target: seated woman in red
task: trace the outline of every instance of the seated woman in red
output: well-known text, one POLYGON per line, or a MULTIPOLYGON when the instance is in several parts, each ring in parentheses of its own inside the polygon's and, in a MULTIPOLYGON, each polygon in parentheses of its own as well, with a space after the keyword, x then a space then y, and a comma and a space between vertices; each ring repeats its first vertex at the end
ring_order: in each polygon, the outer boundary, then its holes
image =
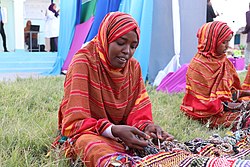
POLYGON ((153 123, 151 103, 142 78, 140 65, 137 60, 132 57, 139 43, 139 27, 135 20, 129 15, 121 12, 114 12, 106 15, 100 26, 98 33, 94 39, 90 41, 87 45, 77 52, 72 60, 65 80, 64 89, 64 95, 59 112, 59 129, 61 133, 59 142, 65 141, 63 145, 65 150, 66 156, 75 159, 74 157, 80 157, 85 166, 89 167, 98 166, 109 166, 114 158, 121 156, 127 156, 128 149, 137 149, 141 150, 148 145, 147 139, 152 138, 157 138, 163 140, 172 140, 173 137, 153 123))
POLYGON ((225 53, 229 45, 229 42, 233 35, 233 31, 228 27, 226 23, 217 21, 213 22, 207 23, 200 28, 197 35, 198 39, 198 52, 191 61, 186 76, 186 92, 180 109, 189 116, 194 119, 200 120, 202 123, 207 124, 211 127, 216 127, 220 126, 236 128, 239 129, 248 127, 249 113, 248 111, 250 107, 249 102, 249 98, 250 92, 246 86, 249 82, 246 77, 244 84, 245 91, 241 86, 240 81, 237 73, 232 63, 227 58, 225 53), (243 102, 242 98, 245 98, 243 102))

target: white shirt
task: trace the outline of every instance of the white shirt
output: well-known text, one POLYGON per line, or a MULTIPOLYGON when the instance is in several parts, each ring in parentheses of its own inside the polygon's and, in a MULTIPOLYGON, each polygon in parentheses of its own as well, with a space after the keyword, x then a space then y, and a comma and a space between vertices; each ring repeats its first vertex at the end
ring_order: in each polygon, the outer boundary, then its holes
POLYGON ((47 38, 58 37, 59 35, 60 19, 60 17, 55 17, 55 15, 52 11, 48 10, 46 11, 45 22, 45 37, 47 38))
POLYGON ((2 22, 5 23, 3 24, 7 23, 7 8, 1 6, 2 22))

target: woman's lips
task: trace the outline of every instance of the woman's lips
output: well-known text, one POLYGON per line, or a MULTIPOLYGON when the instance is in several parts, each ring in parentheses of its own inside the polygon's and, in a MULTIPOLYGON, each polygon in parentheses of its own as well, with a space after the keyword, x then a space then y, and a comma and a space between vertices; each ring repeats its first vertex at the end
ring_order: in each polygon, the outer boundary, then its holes
POLYGON ((117 57, 120 63, 126 63, 127 61, 127 59, 122 57, 117 57))

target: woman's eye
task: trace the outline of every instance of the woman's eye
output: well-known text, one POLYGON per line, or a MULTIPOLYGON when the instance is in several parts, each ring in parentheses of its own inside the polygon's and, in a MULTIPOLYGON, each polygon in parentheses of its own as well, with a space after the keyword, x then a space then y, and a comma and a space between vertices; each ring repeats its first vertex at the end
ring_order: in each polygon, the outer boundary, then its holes
POLYGON ((117 41, 116 43, 121 46, 122 44, 123 46, 125 42, 123 41, 117 41))
POLYGON ((223 44, 228 44, 230 42, 228 41, 224 41, 223 44))
POLYGON ((132 45, 131 48, 132 49, 136 49, 137 46, 136 45, 132 45))

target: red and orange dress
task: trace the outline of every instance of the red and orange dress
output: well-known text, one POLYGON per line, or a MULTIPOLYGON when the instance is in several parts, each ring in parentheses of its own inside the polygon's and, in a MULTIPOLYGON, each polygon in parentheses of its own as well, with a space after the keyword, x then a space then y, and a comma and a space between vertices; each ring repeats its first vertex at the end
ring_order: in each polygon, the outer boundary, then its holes
POLYGON ((242 87, 237 73, 232 63, 227 59, 226 54, 218 55, 216 53, 216 49, 227 37, 233 33, 231 29, 225 23, 216 21, 210 23, 204 24, 199 30, 197 34, 198 40, 198 52, 190 62, 186 76, 186 92, 180 109, 187 115, 194 119, 200 120, 203 123, 207 123, 211 127, 225 126, 223 127, 235 126, 239 123, 242 127, 250 115, 243 111, 236 112, 232 110, 226 111, 225 106, 228 102, 239 101, 235 95, 243 89, 250 89, 249 71, 242 87))
POLYGON ((77 52, 72 61, 67 74, 64 85, 64 95, 58 115, 59 123, 58 125, 61 132, 61 137, 64 137, 69 145, 65 149, 67 155, 70 156, 76 155, 80 157, 86 166, 104 166, 111 154, 120 153, 125 153, 125 146, 114 140, 102 136, 102 133, 111 125, 128 125, 136 127, 141 130, 144 130, 145 126, 152 122, 152 118, 151 103, 142 78, 141 69, 138 61, 133 58, 129 59, 125 67, 121 69, 113 69, 108 61, 108 44, 134 29, 139 39, 139 27, 133 18, 129 15, 116 12, 107 15, 101 25, 97 36, 83 48, 77 52))

